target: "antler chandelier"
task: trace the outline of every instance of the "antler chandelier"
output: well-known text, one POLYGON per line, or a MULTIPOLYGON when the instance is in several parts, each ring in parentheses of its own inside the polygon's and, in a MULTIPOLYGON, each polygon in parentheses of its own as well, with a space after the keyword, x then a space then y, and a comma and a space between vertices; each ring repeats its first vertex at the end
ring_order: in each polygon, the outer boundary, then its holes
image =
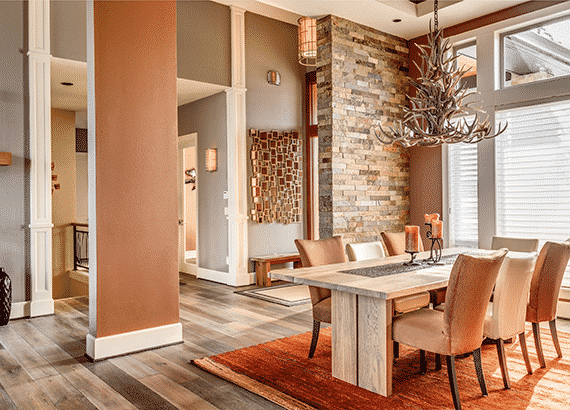
POLYGON ((401 106, 404 112, 403 120, 399 120, 394 127, 387 124, 389 131, 385 131, 380 125, 380 133, 375 131, 376 136, 381 143, 386 144, 397 143, 404 147, 421 146, 433 147, 446 143, 477 143, 485 139, 493 138, 504 132, 508 124, 503 127, 499 124, 499 131, 492 136, 492 127, 487 118, 480 123, 479 114, 484 112, 474 106, 480 101, 473 101, 463 105, 464 98, 479 93, 468 91, 468 85, 459 81, 470 69, 464 67, 458 68, 456 61, 459 56, 452 56, 450 52, 452 46, 448 38, 443 42, 443 30, 438 30, 438 0, 434 0, 434 28, 433 32, 430 20, 430 32, 428 36, 428 45, 418 45, 422 59, 421 68, 415 61, 414 63, 420 72, 420 77, 416 80, 408 77, 417 92, 415 97, 407 96, 410 101, 410 107, 401 106), (455 116, 468 114, 470 110, 475 112, 475 118, 470 122, 464 117, 454 121, 455 116))

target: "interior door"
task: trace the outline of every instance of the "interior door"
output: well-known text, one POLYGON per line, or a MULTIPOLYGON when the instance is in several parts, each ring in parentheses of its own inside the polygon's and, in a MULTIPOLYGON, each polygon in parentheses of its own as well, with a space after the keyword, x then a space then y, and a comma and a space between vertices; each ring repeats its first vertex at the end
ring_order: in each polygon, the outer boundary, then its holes
POLYGON ((194 172, 191 172, 191 167, 185 166, 185 150, 197 146, 197 132, 179 137, 178 148, 178 175, 179 217, 179 271, 188 274, 196 275, 199 258, 198 249, 198 223, 197 212, 193 213, 195 220, 193 221, 188 221, 189 216, 189 212, 186 212, 187 204, 187 193, 190 188, 195 196, 195 203, 197 204, 198 193, 199 187, 196 167, 194 167, 194 172), (190 222, 195 228, 195 251, 187 254, 187 226, 190 222))

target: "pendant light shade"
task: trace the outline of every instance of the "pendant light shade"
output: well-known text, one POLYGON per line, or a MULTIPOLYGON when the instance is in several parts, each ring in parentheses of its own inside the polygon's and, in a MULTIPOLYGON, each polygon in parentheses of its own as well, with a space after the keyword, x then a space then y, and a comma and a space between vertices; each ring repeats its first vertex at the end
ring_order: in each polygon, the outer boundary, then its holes
POLYGON ((298 20, 299 25, 298 30, 298 51, 299 63, 306 66, 316 66, 317 48, 316 19, 308 17, 303 17, 298 20))

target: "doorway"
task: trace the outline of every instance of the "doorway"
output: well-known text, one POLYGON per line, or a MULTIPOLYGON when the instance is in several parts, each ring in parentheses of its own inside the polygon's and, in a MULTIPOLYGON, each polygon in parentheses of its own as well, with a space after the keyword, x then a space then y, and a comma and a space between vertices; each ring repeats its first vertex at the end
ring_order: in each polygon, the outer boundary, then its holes
POLYGON ((179 200, 179 272, 196 275, 198 263, 198 209, 197 207, 199 186, 196 155, 197 151, 197 133, 187 134, 189 135, 180 136, 178 144, 178 170, 179 200))

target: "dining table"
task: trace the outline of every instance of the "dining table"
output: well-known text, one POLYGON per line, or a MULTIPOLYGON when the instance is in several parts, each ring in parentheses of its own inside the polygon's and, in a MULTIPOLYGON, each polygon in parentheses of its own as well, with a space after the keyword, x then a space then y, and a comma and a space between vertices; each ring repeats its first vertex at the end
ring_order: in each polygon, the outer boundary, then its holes
POLYGON ((280 269, 269 272, 271 278, 294 283, 331 289, 332 359, 332 376, 342 380, 385 396, 390 396, 392 391, 393 345, 392 336, 393 302, 395 298, 447 287, 449 277, 454 261, 459 254, 468 252, 487 253, 493 252, 466 248, 446 248, 442 250, 441 264, 431 264, 426 261, 430 255, 429 251, 417 253, 416 261, 420 261, 420 265, 404 265, 411 260, 408 254, 375 259, 292 269, 280 269))

